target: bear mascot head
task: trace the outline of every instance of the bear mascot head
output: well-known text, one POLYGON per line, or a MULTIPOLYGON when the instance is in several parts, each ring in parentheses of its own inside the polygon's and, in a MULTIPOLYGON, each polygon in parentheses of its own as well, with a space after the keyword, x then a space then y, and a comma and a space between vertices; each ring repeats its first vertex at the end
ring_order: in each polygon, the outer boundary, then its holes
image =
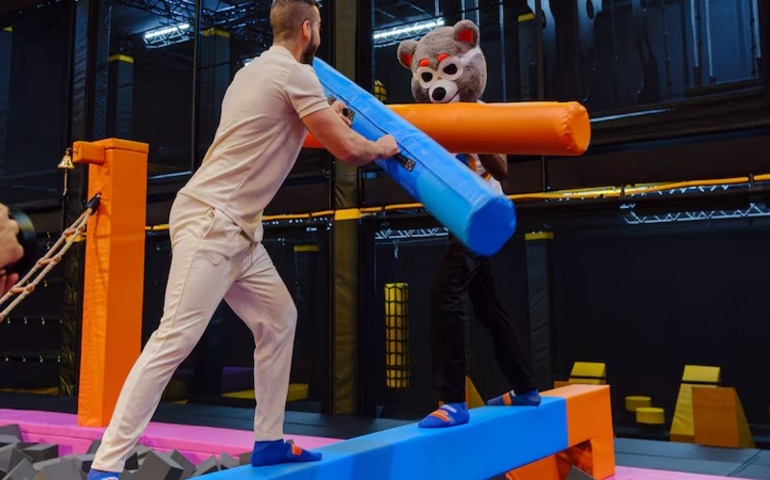
MULTIPOLYGON (((480 99, 485 90, 487 81, 487 66, 485 57, 479 45, 480 33, 478 26, 470 20, 461 20, 453 26, 439 27, 426 34, 419 40, 406 40, 400 43, 397 52, 399 63, 412 72, 411 89, 413 96, 418 103, 443 103, 466 102, 481 103, 480 99)), ((493 189, 502 193, 502 187, 499 182, 505 182, 507 178, 507 161, 505 155, 479 155, 471 153, 467 155, 458 155, 458 158, 489 182, 493 189)))
POLYGON ((397 52, 399 63, 412 72, 411 89, 415 100, 420 103, 478 102, 484 92, 487 80, 487 69, 485 57, 479 45, 480 30, 471 20, 462 20, 453 26, 440 27, 428 33, 419 40, 407 40, 400 43, 397 52))

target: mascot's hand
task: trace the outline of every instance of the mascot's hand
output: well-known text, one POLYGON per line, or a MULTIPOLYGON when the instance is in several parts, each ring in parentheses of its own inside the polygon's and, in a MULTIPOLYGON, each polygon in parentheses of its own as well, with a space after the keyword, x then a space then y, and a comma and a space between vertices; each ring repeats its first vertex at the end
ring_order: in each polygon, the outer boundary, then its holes
POLYGON ((331 104, 331 108, 340 116, 347 126, 351 127, 352 122, 350 111, 346 105, 342 101, 336 100, 331 104))

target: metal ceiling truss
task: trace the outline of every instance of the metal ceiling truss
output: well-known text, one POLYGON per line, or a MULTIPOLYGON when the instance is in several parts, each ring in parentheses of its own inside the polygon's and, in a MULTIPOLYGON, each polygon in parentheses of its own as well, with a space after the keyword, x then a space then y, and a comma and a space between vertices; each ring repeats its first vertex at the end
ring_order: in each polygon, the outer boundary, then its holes
POLYGON ((744 189, 750 185, 748 184, 724 184, 722 185, 700 186, 676 188, 667 190, 662 190, 647 192, 634 193, 628 196, 633 197, 647 197, 656 196, 677 195, 697 193, 712 193, 725 192, 731 190, 744 189))
POLYGON ((377 231, 375 235, 375 241, 398 240, 420 239, 431 238, 437 238, 446 237, 449 233, 447 228, 443 227, 436 227, 432 228, 399 229, 385 229, 377 231))
MULTIPOLYGON (((620 210, 629 212, 623 218, 628 225, 635 225, 703 221, 732 220, 750 218, 770 217, 770 207, 763 203, 750 202, 744 209, 722 209, 676 212, 662 214, 640 215, 633 211, 637 204, 632 203, 621 205, 620 210)), ((748 188, 751 184, 731 184, 727 185, 719 185, 678 188, 664 191, 648 192, 632 195, 636 197, 643 197, 677 195, 682 195, 696 193, 716 193, 748 188)))
POLYGON ((121 4, 144 11, 148 13, 168 19, 171 24, 182 23, 188 22, 193 25, 195 17, 195 2, 187 0, 118 0, 121 4))
MULTIPOLYGON (((255 42, 264 46, 269 43, 269 17, 270 1, 252 1, 241 5, 231 4, 226 8, 215 10, 203 8, 201 18, 201 27, 203 31, 214 28, 225 30, 234 38, 248 42, 255 42)), ((187 23, 192 27, 184 31, 178 30, 170 30, 167 36, 175 41, 191 39, 194 34, 195 18, 195 0, 119 0, 121 4, 153 14, 168 20, 171 27, 187 23)), ((171 43, 159 41, 155 46, 165 46, 171 43)), ((132 50, 139 46, 135 40, 131 44, 136 44, 132 50)), ((159 35, 160 40, 165 39, 159 35)))
POLYGON ((386 5, 377 5, 376 1, 374 10, 377 17, 374 27, 374 48, 381 48, 394 45, 404 40, 420 37, 438 25, 420 26, 433 21, 439 20, 440 9, 438 0, 433 1, 433 7, 429 9, 424 8, 414 2, 405 0, 389 0, 386 5))
POLYGON ((631 210, 624 218, 626 224, 631 225, 658 224, 665 223, 676 223, 698 221, 706 221, 729 220, 766 217, 770 217, 770 209, 767 205, 756 203, 750 203, 748 207, 744 209, 697 211, 679 212, 650 215, 639 215, 631 210))

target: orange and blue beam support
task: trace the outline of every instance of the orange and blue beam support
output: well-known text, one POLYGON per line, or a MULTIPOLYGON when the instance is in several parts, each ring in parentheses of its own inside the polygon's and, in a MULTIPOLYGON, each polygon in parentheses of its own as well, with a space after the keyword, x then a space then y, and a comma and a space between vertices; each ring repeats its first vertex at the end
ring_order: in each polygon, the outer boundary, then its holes
POLYGON ((485 479, 504 474, 511 480, 563 480, 572 464, 599 480, 604 480, 614 475, 614 449, 609 386, 572 385, 544 392, 542 404, 538 407, 482 407, 471 410, 471 422, 466 425, 441 429, 421 429, 414 424, 382 431, 326 446, 316 450, 323 453, 323 459, 316 463, 288 464, 256 468, 245 466, 207 475, 211 480, 270 479, 293 480, 349 480, 365 478, 369 480, 389 480, 409 478, 436 479, 485 479))

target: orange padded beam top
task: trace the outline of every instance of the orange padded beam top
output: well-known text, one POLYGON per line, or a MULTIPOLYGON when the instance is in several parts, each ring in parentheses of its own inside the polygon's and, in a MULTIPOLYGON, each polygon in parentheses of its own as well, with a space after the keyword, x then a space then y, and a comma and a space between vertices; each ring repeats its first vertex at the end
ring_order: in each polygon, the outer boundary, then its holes
POLYGON ((88 219, 83 300, 83 323, 78 411, 78 421, 81 426, 102 427, 108 424, 124 381, 140 352, 141 341, 144 265, 148 145, 139 143, 110 139, 92 143, 78 142, 73 145, 74 162, 89 164, 88 198, 101 193, 100 208, 88 219))
MULTIPOLYGON (((452 153, 495 153, 515 155, 581 156, 587 149, 591 139, 591 127, 587 110, 577 102, 474 103, 458 102, 450 104, 418 104, 388 105, 392 110, 421 130, 452 153)), ((304 144, 305 148, 322 148, 319 142, 309 135, 304 144)))

